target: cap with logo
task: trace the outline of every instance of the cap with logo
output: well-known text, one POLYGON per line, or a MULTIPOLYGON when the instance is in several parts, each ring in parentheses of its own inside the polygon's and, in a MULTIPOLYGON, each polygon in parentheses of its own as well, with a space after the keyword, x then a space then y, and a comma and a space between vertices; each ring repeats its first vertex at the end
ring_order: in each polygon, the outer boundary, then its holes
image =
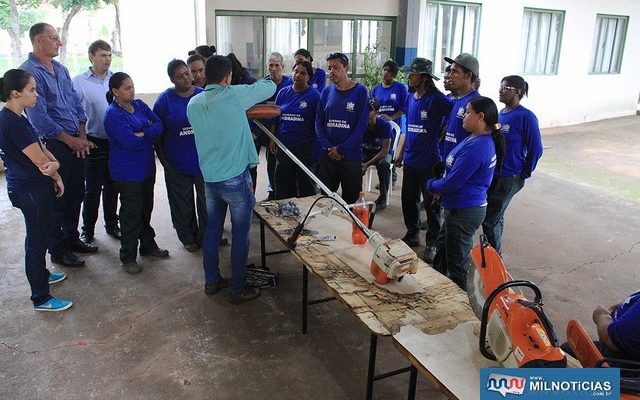
POLYGON ((471 71, 477 78, 479 75, 479 63, 477 59, 472 55, 468 53, 462 53, 454 59, 448 57, 444 57, 444 60, 451 64, 454 63, 462 66, 471 71))
POLYGON ((402 71, 409 74, 427 74, 435 80, 439 80, 439 78, 433 74, 433 66, 431 61, 421 57, 417 57, 412 60, 411 64, 407 67, 403 67, 402 71))

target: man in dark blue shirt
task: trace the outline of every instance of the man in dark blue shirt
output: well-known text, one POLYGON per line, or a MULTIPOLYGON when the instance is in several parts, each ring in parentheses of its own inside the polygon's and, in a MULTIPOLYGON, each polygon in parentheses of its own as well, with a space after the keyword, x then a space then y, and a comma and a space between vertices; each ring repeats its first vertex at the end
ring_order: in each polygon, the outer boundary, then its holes
POLYGON ((39 137, 45 141, 48 149, 60 163, 59 171, 65 186, 64 196, 56 199, 54 206, 51 237, 48 246, 52 262, 71 267, 84 266, 84 261, 71 252, 94 253, 98 251, 97 247, 79 240, 78 225, 81 205, 84 195, 84 171, 82 161, 96 145, 92 142, 87 140, 85 126, 87 120, 84 110, 75 90, 68 71, 64 66, 52 59, 57 56, 62 42, 54 26, 44 23, 37 23, 30 28, 29 35, 34 50, 20 68, 30 73, 35 78, 38 97, 36 106, 27 111, 27 116, 39 137))
POLYGON ((316 128, 317 138, 322 150, 320 156, 317 174, 319 179, 332 191, 336 191, 338 186, 342 185, 342 197, 347 203, 352 204, 357 200, 362 189, 362 175, 361 170, 362 152, 361 148, 362 138, 367 128, 369 108, 367 89, 361 84, 354 81, 348 77, 349 68, 349 60, 347 56, 341 53, 333 53, 327 57, 329 77, 334 85, 326 86, 321 95, 316 120, 316 128))

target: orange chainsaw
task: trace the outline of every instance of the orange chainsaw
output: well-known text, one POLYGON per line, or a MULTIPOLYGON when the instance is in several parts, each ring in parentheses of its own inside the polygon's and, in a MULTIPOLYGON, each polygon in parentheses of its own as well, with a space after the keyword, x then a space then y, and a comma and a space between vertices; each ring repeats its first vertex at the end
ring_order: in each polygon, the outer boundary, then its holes
POLYGON ((489 245, 485 235, 480 235, 480 244, 475 246, 471 252, 472 264, 467 275, 467 291, 472 308, 481 321, 479 344, 480 351, 486 358, 497 361, 507 368, 533 368, 566 367, 566 355, 558 346, 553 326, 544 313, 541 292, 535 284, 526 280, 512 280, 499 254, 489 245), (520 292, 515 292, 513 288, 530 288, 535 294, 534 301, 530 301, 520 292))

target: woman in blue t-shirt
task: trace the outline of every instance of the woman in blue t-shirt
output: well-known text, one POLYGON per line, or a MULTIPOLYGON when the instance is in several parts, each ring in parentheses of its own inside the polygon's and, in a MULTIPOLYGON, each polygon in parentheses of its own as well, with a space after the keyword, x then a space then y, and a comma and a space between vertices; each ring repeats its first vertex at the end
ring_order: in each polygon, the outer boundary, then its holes
POLYGON ((448 277, 466 291, 466 273, 469 267, 470 259, 469 254, 472 246, 474 233, 480 226, 485 217, 487 201, 487 191, 491 182, 495 168, 500 169, 504 152, 504 139, 500 131, 497 108, 493 100, 485 97, 476 97, 467 104, 462 127, 471 133, 452 150, 445 160, 445 173, 441 179, 431 179, 427 182, 428 190, 440 196, 441 204, 445 211, 445 217, 443 226, 444 240, 444 249, 438 249, 439 254, 444 250, 444 257, 437 256, 433 266, 448 277))
POLYGON ((506 105, 499 113, 499 121, 501 125, 501 131, 505 138, 505 155, 502 170, 496 170, 488 193, 486 217, 482 225, 483 231, 491 245, 500 253, 502 249, 501 241, 504 227, 504 214, 513 196, 523 188, 526 179, 531 176, 543 151, 543 147, 537 118, 534 113, 519 104, 523 96, 528 94, 528 84, 521 76, 513 75, 502 78, 499 90, 499 100, 506 105))
MULTIPOLYGON (((322 92, 326 85, 326 71, 321 68, 312 66, 312 73, 309 81, 309 85, 320 93, 322 92)), ((307 49, 302 48, 297 50, 294 54, 294 58, 296 62, 305 61, 312 65, 313 65, 313 58, 311 54, 307 49)))
POLYGON ((105 112, 104 123, 110 145, 109 162, 110 173, 120 194, 121 205, 120 209, 121 239, 120 260, 125 271, 134 275, 143 271, 136 261, 139 243, 140 255, 161 258, 167 258, 169 254, 168 250, 159 248, 155 240, 155 232, 150 224, 154 197, 155 171, 154 140, 162 134, 163 127, 161 122, 153 112, 142 100, 136 99, 133 81, 127 73, 117 72, 109 79, 109 91, 106 96, 110 105, 105 112))
POLYGON ((36 311, 62 311, 72 306, 73 302, 50 296, 48 284, 60 282, 67 276, 61 272, 49 272, 46 267, 46 259, 47 241, 51 233, 52 204, 55 196, 60 197, 64 191, 64 186, 61 178, 57 171, 60 165, 53 155, 41 144, 33 128, 24 114, 25 109, 36 106, 37 97, 35 80, 28 72, 17 69, 10 69, 0 80, 0 100, 7 103, 0 113, 0 155, 5 165, 8 196, 13 206, 20 209, 24 216, 26 228, 25 245, 25 272, 31 288, 31 299, 36 311))
POLYGON ((207 216, 204 183, 199 164, 192 127, 187 118, 186 109, 190 99, 204 90, 191 84, 193 79, 185 61, 175 59, 168 63, 167 72, 174 87, 167 89, 159 95, 153 107, 153 111, 162 122, 164 128, 162 136, 156 143, 156 153, 164 168, 167 193, 172 223, 180 241, 188 252, 195 252, 200 248, 206 227, 206 220, 207 216), (194 189, 196 194, 194 200, 194 189))
MULTIPOLYGON (((320 93, 308 84, 313 71, 311 64, 306 61, 297 61, 293 69, 293 85, 282 89, 277 95, 275 103, 281 107, 281 114, 271 130, 295 157, 299 159, 307 168, 312 169, 312 151, 315 139, 315 120, 320 93)), ((276 149, 275 144, 270 143, 271 150, 276 152, 275 185, 275 199, 310 196, 316 194, 316 188, 311 178, 280 149, 276 149)))

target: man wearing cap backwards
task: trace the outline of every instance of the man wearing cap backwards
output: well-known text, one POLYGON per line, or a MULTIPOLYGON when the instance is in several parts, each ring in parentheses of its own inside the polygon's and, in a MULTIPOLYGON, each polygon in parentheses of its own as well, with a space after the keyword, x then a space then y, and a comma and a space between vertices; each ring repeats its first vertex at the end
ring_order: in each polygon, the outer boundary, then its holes
POLYGON ((443 162, 453 148, 470 134, 462 127, 462 123, 468 102, 480 94, 474 89, 474 82, 478 80, 479 76, 479 64, 477 59, 469 53, 462 53, 453 59, 447 57, 443 58, 452 65, 449 74, 449 86, 451 93, 455 99, 449 118, 447 130, 442 147, 443 152, 442 155, 443 162))
POLYGON ((355 82, 348 77, 349 68, 349 60, 347 56, 341 53, 332 53, 327 58, 329 78, 334 85, 326 86, 321 95, 316 118, 316 133, 321 149, 317 174, 319 179, 332 191, 336 191, 340 184, 342 188, 342 197, 349 204, 356 202, 362 189, 362 177, 361 170, 362 152, 361 145, 363 135, 367 129, 369 107, 367 89, 361 84, 355 82))
POLYGON ((404 221, 407 231, 403 239, 409 246, 416 247, 420 245, 419 234, 421 224, 419 206, 420 196, 422 193, 424 208, 427 214, 428 227, 426 237, 425 261, 431 263, 435 252, 435 243, 440 227, 439 206, 432 207, 433 195, 426 189, 425 182, 429 179, 434 177, 433 166, 441 160, 438 144, 438 139, 446 118, 451 111, 451 102, 435 87, 434 80, 440 79, 432 74, 432 61, 418 57, 413 60, 409 67, 404 70, 408 73, 408 85, 416 91, 407 95, 406 104, 407 113, 406 118, 407 123, 405 144, 399 148, 395 161, 397 167, 404 166, 401 198, 404 221))

